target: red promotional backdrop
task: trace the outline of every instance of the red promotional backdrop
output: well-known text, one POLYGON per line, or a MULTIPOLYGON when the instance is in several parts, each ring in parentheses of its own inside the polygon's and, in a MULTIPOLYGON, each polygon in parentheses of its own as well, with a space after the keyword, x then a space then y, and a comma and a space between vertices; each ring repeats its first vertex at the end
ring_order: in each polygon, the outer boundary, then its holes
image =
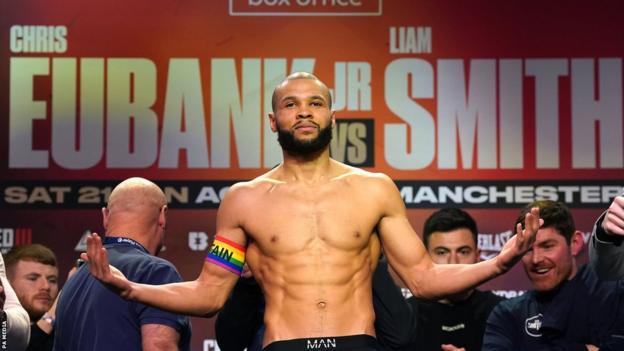
MULTIPOLYGON (((216 210, 225 191, 233 182, 253 178, 281 161, 281 153, 267 122, 272 88, 289 73, 302 70, 316 73, 331 88, 339 121, 331 145, 332 157, 349 164, 390 175, 396 182, 408 208, 411 222, 419 232, 426 217, 439 207, 456 206, 467 209, 478 221, 483 259, 495 254, 508 238, 519 208, 537 197, 565 201, 573 210, 578 228, 588 235, 595 219, 624 186, 624 120, 622 109, 623 4, 582 1, 488 1, 328 0, 110 1, 104 2, 23 0, 0 3, 0 248, 4 251, 23 243, 36 242, 48 245, 59 255, 61 270, 66 272, 83 247, 83 234, 101 230, 100 209, 115 183, 129 176, 144 176, 162 185, 170 201, 169 232, 163 257, 173 262, 185 279, 195 279, 214 231, 216 210)), ((529 287, 522 270, 518 268, 484 286, 510 296, 529 287)), ((194 319, 193 350, 215 350, 213 320, 194 319)))

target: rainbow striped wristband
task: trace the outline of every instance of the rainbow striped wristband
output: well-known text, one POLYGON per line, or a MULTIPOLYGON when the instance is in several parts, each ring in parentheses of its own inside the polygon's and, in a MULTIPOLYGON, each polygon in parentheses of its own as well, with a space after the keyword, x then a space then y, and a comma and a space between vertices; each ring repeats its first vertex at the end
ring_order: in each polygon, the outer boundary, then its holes
POLYGON ((238 275, 242 273, 245 257, 246 248, 226 238, 216 235, 213 243, 206 256, 205 260, 222 267, 238 275))

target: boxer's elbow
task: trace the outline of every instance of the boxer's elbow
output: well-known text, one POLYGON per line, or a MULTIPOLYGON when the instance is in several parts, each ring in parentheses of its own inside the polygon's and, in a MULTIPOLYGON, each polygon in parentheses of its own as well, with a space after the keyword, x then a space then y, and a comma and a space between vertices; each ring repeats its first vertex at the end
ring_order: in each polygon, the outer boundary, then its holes
POLYGON ((203 295, 202 300, 202 306, 200 314, 203 317, 213 317, 218 312, 222 309, 229 295, 229 291, 225 291, 222 287, 211 286, 210 289, 206 289, 203 295))
POLYGON ((216 315, 223 307, 224 306, 225 300, 222 301, 217 299, 213 299, 215 300, 210 301, 203 312, 203 317, 210 318, 216 315))
POLYGON ((410 284, 409 283, 408 288, 414 297, 424 299, 433 300, 437 299, 438 296, 430 289, 428 289, 428 285, 426 283, 422 282, 414 282, 410 284))
POLYGON ((423 278, 422 274, 415 274, 408 280, 404 281, 405 285, 409 289, 413 296, 424 299, 432 299, 432 292, 430 288, 430 284, 428 284, 427 280, 423 278))
POLYGON ((415 297, 432 300, 438 299, 439 294, 436 288, 437 283, 440 278, 435 270, 435 265, 432 264, 422 265, 423 266, 413 267, 410 271, 409 278, 405 280, 406 287, 408 288, 415 297))

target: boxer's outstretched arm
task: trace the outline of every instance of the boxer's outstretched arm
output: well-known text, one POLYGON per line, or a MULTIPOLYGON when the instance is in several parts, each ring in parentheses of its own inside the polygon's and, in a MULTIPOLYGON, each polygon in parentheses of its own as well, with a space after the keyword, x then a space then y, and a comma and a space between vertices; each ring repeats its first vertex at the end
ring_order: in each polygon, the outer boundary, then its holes
MULTIPOLYGON (((89 270, 98 279, 116 289, 122 297, 143 303, 176 313, 199 316, 210 316, 214 314, 222 307, 238 279, 239 275, 208 261, 204 261, 202 270, 197 280, 160 285, 153 285, 141 284, 129 281, 121 272, 114 267, 109 265, 107 254, 98 235, 94 233, 87 238, 87 252, 80 256, 89 263, 89 270)), ((217 234, 245 248, 246 244, 246 237, 238 222, 238 214, 240 210, 240 201, 232 201, 237 196, 233 186, 222 201, 217 217, 217 234)))
POLYGON ((109 264, 106 251, 102 246, 101 240, 97 234, 93 233, 87 239, 87 254, 83 253, 81 257, 88 261, 90 271, 98 279, 116 289, 123 298, 133 300, 173 312, 181 314, 210 317, 222 307, 238 277, 234 274, 220 267, 208 262, 204 262, 202 271, 196 280, 162 285, 154 285, 142 284, 129 281, 119 270, 109 264))
POLYGON ((525 230, 519 225, 516 229, 516 235, 508 241, 499 255, 492 259, 475 264, 462 265, 458 264, 434 264, 428 254, 420 238, 412 228, 407 218, 405 206, 395 185, 389 177, 379 177, 370 188, 376 199, 382 203, 382 215, 378 227, 381 240, 384 250, 390 264, 415 296, 434 299, 463 291, 474 287, 508 270, 530 249, 540 225, 539 209, 535 208, 525 217, 525 230))

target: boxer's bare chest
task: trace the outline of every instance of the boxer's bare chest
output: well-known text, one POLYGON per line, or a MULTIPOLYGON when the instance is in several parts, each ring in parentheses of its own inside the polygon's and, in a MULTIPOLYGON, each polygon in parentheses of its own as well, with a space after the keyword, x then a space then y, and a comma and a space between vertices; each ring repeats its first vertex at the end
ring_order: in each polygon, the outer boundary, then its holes
POLYGON ((265 250, 280 252, 290 252, 303 250, 311 244, 323 244, 341 250, 351 250, 361 248, 367 244, 372 233, 379 220, 379 209, 371 199, 358 188, 347 182, 337 181, 323 184, 305 186, 301 184, 280 184, 255 197, 253 207, 250 203, 250 212, 243 216, 243 229, 265 250))

